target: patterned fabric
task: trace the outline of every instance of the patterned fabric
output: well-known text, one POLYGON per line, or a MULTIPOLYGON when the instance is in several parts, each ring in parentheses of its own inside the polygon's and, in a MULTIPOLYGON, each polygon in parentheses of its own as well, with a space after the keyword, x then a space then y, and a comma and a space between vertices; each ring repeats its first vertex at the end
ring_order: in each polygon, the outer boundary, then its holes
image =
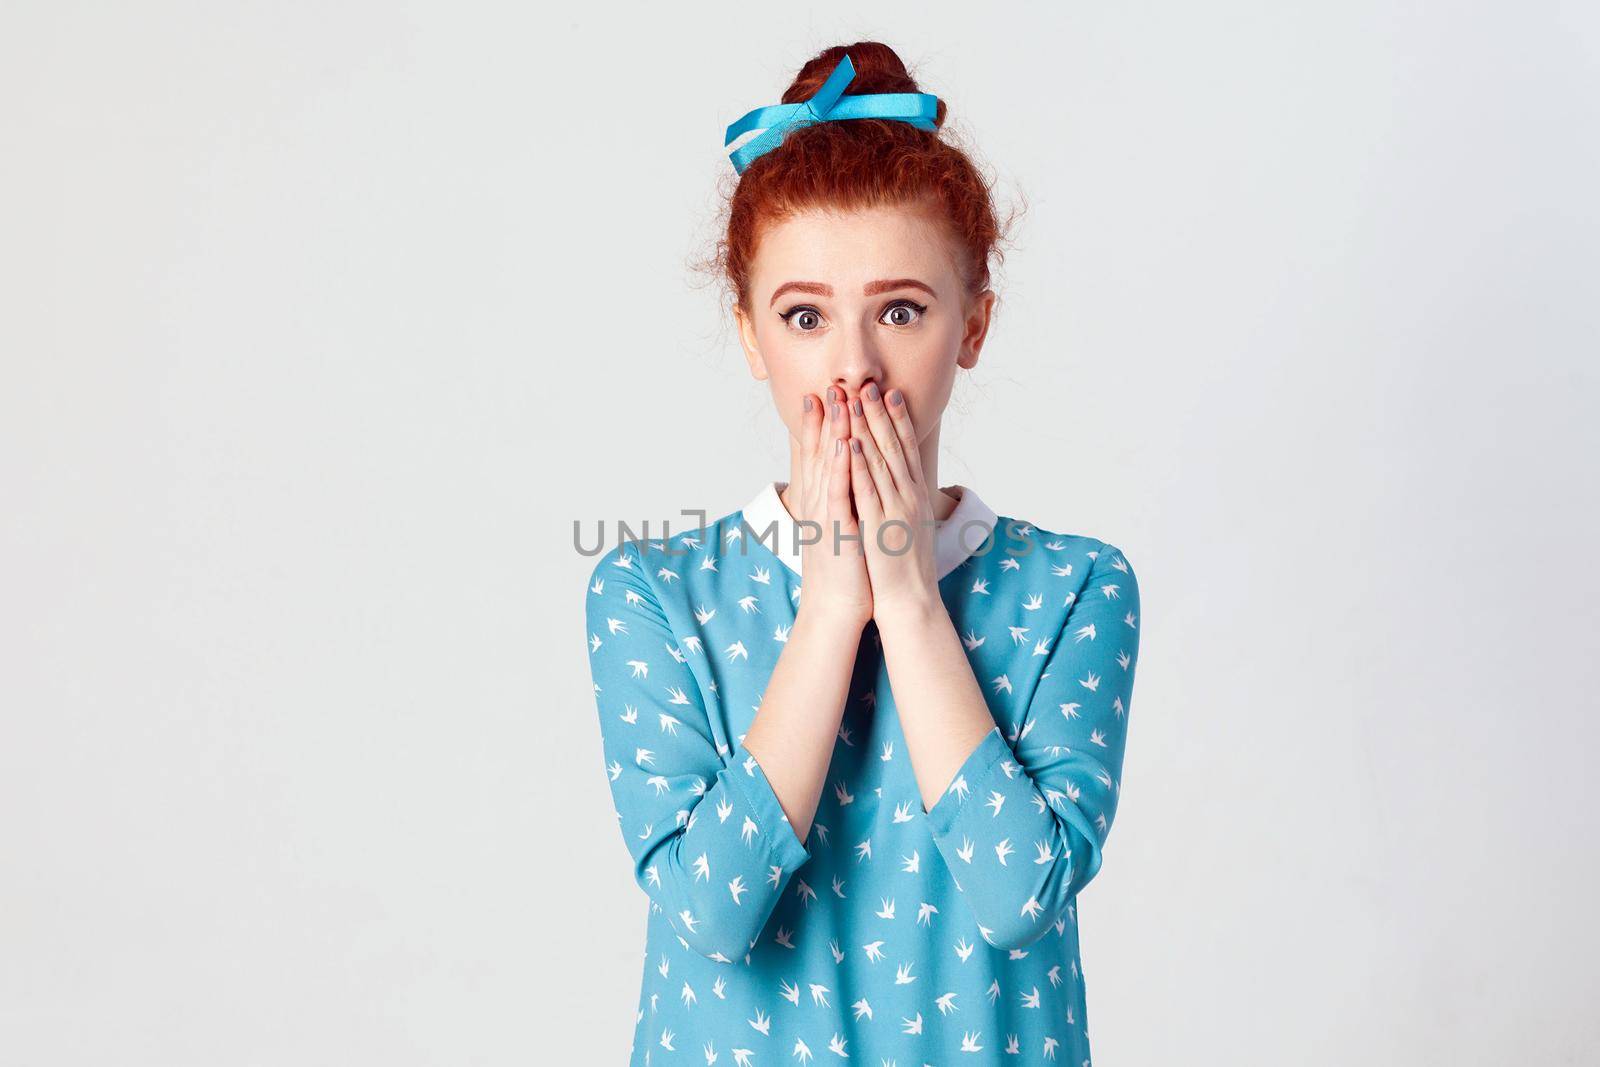
POLYGON ((874 623, 864 631, 823 795, 806 841, 797 838, 759 762, 742 744, 797 613, 802 584, 794 545, 760 540, 783 482, 769 483, 747 508, 665 540, 624 542, 599 556, 586 595, 589 653, 609 785, 635 880, 649 898, 643 978, 630 1064, 763 1065, 844 1061, 873 1064, 1090 1063, 1084 980, 1079 954, 1077 894, 1096 876, 1116 810, 1138 646, 1139 592, 1124 553, 1093 537, 1050 532, 991 512, 969 487, 938 533, 939 589, 996 723, 928 811, 913 774, 874 623), (957 520, 969 528, 962 539, 946 535, 957 520))

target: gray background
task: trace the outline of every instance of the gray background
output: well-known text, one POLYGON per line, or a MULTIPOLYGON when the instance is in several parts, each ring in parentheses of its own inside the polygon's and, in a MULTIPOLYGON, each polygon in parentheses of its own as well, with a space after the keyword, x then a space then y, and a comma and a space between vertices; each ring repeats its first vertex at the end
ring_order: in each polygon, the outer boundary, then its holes
POLYGON ((802 60, 826 45, 875 36, 898 47, 994 170, 1004 204, 1027 200, 987 350, 947 412, 943 481, 971 484, 1001 513, 1115 541, 1138 570, 1146 610, 1122 805, 1102 873, 1081 899, 1091 1032, 1098 1064, 1579 1063, 1595 1059, 1597 814, 1587 777, 1596 743, 1597 307, 1600 303, 1600 20, 1591 4, 889 5, 825 20, 798 8, 580 6, 550 21, 527 6, 435 3, 11 3, 0 14, 0 943, 0 1059, 8 1063, 197 1065, 623 1063, 633 1022, 645 912, 608 799, 580 615, 589 561, 572 549, 572 523, 728 513, 788 466, 780 426, 710 288, 689 267, 713 241, 725 124, 776 98, 802 60))

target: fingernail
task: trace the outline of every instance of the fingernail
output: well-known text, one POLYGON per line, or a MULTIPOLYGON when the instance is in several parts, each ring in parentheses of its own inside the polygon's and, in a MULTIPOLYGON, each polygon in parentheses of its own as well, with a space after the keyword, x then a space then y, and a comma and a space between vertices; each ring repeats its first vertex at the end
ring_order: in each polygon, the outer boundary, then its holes
POLYGON ((809 413, 812 408, 812 398, 808 393, 803 399, 803 411, 809 413))
POLYGON ((835 418, 837 418, 839 414, 839 405, 835 402, 830 402, 830 414, 835 418))
POLYGON ((838 455, 843 444, 843 438, 836 438, 835 454, 838 455))
POLYGON ((851 401, 852 411, 858 416, 863 415, 863 410, 861 402, 859 398, 858 398, 851 401))
POLYGON ((854 453, 860 454, 862 450, 860 441, 852 436, 851 441, 851 448, 854 453))
POLYGON ((865 394, 869 400, 876 401, 879 399, 879 391, 875 382, 869 382, 865 390, 865 394))
POLYGON ((903 401, 903 396, 898 389, 894 389, 889 392, 888 397, 889 403, 898 407, 903 401))

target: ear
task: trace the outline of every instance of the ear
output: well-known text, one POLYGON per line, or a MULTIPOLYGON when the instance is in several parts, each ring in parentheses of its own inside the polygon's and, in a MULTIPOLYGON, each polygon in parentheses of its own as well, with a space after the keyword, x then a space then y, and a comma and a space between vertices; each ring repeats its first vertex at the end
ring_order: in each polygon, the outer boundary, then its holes
POLYGON ((957 361, 960 368, 971 369, 977 363, 989 328, 996 295, 991 289, 986 288, 969 304, 965 321, 965 328, 957 361))
POLYGON ((736 303, 733 310, 738 326, 741 344, 752 376, 757 380, 766 380, 769 376, 764 360, 757 345, 754 324, 742 307, 736 303))

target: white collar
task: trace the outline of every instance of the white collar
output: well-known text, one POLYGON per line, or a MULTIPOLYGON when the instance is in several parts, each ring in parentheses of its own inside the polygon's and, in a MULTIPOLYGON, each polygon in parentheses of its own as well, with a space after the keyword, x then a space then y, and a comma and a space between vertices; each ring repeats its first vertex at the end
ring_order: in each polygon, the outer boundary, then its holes
MULTIPOLYGON (((941 579, 982 547, 996 525, 997 515, 969 486, 953 485, 946 488, 960 493, 958 504, 948 517, 937 524, 934 537, 936 580, 941 579)), ((768 481, 742 510, 743 521, 751 528, 744 536, 760 541, 797 574, 801 573, 801 549, 799 545, 798 525, 783 503, 779 493, 790 484, 786 481, 768 481), (776 523, 776 543, 765 534, 776 523)), ((819 545, 828 544, 826 533, 819 545)))

